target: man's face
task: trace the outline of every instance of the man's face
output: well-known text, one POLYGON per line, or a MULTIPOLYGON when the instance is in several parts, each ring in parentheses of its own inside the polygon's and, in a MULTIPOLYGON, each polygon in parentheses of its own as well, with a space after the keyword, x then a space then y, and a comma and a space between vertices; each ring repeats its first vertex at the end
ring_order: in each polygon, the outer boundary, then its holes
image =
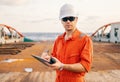
POLYGON ((76 26, 78 18, 77 17, 73 17, 69 16, 71 17, 65 17, 61 19, 61 23, 62 23, 66 31, 70 31, 75 30, 73 29, 77 27, 76 26))

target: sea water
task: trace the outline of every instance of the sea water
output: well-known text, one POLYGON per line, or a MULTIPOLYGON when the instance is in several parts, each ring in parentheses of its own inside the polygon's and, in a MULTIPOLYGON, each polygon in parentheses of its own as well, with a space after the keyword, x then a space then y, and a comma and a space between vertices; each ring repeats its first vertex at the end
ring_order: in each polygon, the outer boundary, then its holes
POLYGON ((24 36, 25 37, 35 41, 54 41, 57 37, 57 36, 61 34, 62 33, 46 33, 32 32, 25 32, 27 33, 22 33, 24 36))

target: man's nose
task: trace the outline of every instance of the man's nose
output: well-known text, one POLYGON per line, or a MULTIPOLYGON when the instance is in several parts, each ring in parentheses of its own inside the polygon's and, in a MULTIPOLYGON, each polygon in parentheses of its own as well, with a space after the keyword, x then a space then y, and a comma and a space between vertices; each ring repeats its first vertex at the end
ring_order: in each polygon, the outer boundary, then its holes
POLYGON ((65 21, 68 22, 70 22, 70 20, 65 21))

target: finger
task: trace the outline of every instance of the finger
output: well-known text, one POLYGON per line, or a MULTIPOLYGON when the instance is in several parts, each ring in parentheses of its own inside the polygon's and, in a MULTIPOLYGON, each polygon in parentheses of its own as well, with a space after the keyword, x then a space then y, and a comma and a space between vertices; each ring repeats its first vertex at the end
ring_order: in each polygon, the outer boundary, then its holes
POLYGON ((57 58, 53 57, 51 58, 53 58, 57 61, 59 61, 57 58))

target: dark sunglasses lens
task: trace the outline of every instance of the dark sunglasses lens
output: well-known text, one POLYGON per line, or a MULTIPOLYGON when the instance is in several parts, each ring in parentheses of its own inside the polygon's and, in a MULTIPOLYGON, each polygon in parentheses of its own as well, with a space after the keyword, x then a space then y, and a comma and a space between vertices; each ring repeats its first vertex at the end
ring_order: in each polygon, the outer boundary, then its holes
POLYGON ((62 21, 66 22, 67 20, 71 21, 71 22, 75 20, 75 17, 64 17, 66 18, 62 18, 62 21))
POLYGON ((66 17, 61 19, 64 21, 65 22, 69 19, 66 17))
POLYGON ((69 21, 74 21, 75 19, 75 17, 69 17, 69 21))

